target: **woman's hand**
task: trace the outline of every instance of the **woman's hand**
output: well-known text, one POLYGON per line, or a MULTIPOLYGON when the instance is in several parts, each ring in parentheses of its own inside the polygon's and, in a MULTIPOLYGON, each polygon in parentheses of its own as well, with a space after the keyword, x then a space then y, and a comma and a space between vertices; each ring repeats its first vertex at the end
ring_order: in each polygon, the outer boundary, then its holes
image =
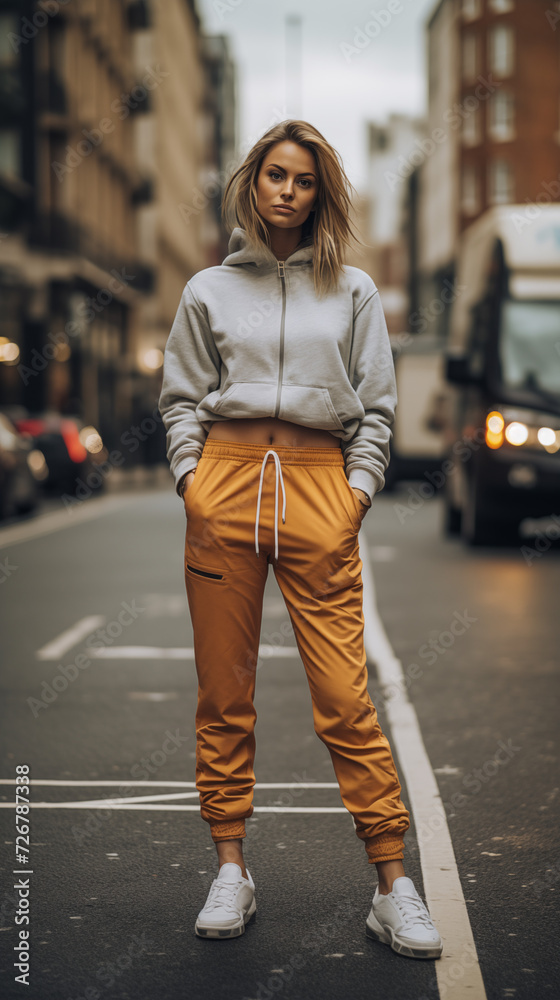
POLYGON ((371 503, 369 497, 365 492, 358 488, 352 487, 359 500, 367 507, 371 506, 371 503))
POLYGON ((194 478, 196 470, 188 472, 183 483, 182 494, 183 500, 184 502, 186 494, 188 491, 188 489, 194 478))
POLYGON ((368 495, 363 491, 358 488, 352 487, 354 492, 363 506, 362 521, 367 511, 371 505, 370 499, 368 495))

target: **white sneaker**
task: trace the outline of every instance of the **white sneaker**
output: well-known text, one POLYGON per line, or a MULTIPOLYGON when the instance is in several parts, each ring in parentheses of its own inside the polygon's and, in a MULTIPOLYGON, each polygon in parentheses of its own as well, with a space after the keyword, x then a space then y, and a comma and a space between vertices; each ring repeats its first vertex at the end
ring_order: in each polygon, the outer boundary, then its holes
POLYGON ((195 925, 195 933, 201 937, 224 938, 234 937, 244 933, 246 924, 256 911, 255 888, 250 872, 247 868, 247 879, 242 876, 240 865, 234 863, 226 863, 220 868, 218 877, 213 881, 205 905, 198 915, 195 925))
POLYGON ((381 895, 377 886, 373 899, 371 911, 366 921, 366 934, 383 943, 389 944, 394 951, 402 955, 415 958, 438 958, 442 954, 443 946, 441 938, 424 903, 418 894, 411 879, 403 875, 394 880, 391 894, 381 895))

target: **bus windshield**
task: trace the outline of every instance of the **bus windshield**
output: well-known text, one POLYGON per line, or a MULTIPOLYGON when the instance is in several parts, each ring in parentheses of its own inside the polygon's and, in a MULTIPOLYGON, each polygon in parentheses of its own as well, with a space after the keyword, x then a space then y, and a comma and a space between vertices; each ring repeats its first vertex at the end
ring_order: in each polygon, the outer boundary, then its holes
POLYGON ((509 388, 525 390, 560 397, 560 301, 512 300, 503 301, 499 347, 499 356, 502 383, 509 388))

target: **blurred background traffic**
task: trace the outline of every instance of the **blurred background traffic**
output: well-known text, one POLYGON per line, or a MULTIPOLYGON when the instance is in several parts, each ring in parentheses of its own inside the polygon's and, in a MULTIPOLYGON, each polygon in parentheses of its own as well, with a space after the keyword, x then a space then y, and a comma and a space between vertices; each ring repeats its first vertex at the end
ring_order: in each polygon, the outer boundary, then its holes
POLYGON ((158 402, 165 345, 185 282, 200 269, 222 263, 229 238, 221 223, 221 195, 231 174, 260 133, 288 116, 308 119, 338 148, 356 190, 353 221, 366 247, 350 252, 346 261, 369 272, 379 289, 393 346, 399 398, 386 490, 400 486, 403 511, 436 494, 444 496, 442 531, 460 535, 470 544, 516 540, 539 517, 554 525, 560 488, 560 7, 551 0, 389 0, 367 5, 311 2, 296 14, 236 0, 38 0, 0 1, 0 518, 8 521, 53 504, 69 507, 148 471, 171 485, 158 402), (281 51, 284 100, 278 100, 273 77, 281 51), (321 76, 311 71, 317 42, 322 54, 321 76), (260 78, 268 59, 270 91, 260 78), (409 72, 411 52, 421 75, 409 72))

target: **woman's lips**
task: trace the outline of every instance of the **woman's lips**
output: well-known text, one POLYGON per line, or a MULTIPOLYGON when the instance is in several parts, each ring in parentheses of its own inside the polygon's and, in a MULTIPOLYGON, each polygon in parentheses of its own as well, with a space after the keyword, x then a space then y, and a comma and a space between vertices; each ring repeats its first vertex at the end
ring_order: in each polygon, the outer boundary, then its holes
POLYGON ((294 210, 290 208, 286 207, 278 206, 273 206, 273 209, 284 214, 294 214, 294 210))

